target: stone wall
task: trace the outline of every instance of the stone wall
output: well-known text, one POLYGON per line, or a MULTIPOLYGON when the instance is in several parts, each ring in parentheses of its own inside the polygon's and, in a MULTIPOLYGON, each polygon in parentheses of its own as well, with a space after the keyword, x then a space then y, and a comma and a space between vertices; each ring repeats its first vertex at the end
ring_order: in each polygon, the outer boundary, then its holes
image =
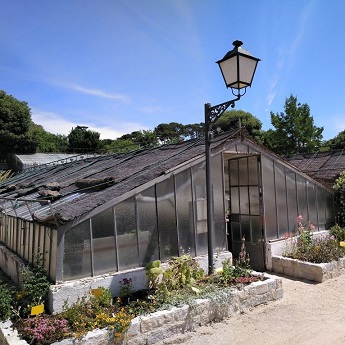
POLYGON ((313 281, 320 283, 324 281, 338 276, 345 273, 345 258, 341 258, 341 259, 337 261, 333 261, 329 263, 314 263, 306 262, 295 259, 288 258, 280 256, 272 257, 272 270, 275 272, 285 274, 285 275, 301 279, 305 279, 313 281))
MULTIPOLYGON (((161 341, 164 339, 193 330, 202 325, 205 325, 211 322, 218 322, 224 319, 243 312, 248 311, 257 306, 263 304, 282 298, 283 296, 282 279, 264 273, 264 280, 252 283, 242 289, 232 288, 225 289, 215 297, 211 299, 200 299, 196 300, 195 305, 190 306, 186 305, 178 308, 175 307, 170 310, 159 311, 146 316, 138 317, 132 320, 131 325, 125 336, 123 344, 128 345, 150 345, 161 341)), ((84 345, 109 345, 114 344, 114 340, 110 331, 99 329, 89 333, 83 338, 78 340, 77 344, 84 345)), ((6 342, 6 337, 1 336, 4 332, 8 332, 8 326, 4 329, 5 323, 0 324, 0 339, 4 340, 0 344, 7 345, 23 345, 27 343, 14 336, 7 335, 7 339, 11 338, 13 342, 6 342)), ((73 339, 66 339, 62 341, 53 345, 72 345, 76 343, 73 339)))

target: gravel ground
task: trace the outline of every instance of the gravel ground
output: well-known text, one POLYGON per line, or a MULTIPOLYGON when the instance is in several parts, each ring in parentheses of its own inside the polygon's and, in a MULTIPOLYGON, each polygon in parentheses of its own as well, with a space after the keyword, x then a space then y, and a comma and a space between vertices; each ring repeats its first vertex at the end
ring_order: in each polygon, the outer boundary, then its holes
POLYGON ((252 345, 289 345, 293 344, 300 345, 317 345, 322 344, 341 345, 345 344, 345 273, 341 276, 318 284, 306 281, 301 281, 281 276, 283 281, 284 297, 280 300, 259 306, 244 314, 234 316, 222 322, 201 327, 192 332, 165 340, 160 344, 171 345, 175 344, 196 345, 252 345))

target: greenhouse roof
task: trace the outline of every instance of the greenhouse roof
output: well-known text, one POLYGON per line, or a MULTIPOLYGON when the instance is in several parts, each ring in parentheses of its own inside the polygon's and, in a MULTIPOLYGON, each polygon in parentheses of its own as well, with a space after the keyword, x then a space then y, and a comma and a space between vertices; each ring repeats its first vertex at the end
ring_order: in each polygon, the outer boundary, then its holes
POLYGON ((24 169, 38 166, 39 165, 50 164, 54 165, 57 164, 61 164, 65 163, 67 159, 72 159, 77 156, 75 154, 53 153, 34 153, 36 154, 16 155, 15 154, 15 158, 22 164, 22 169, 24 169))
POLYGON ((320 152, 305 154, 296 154, 290 157, 286 158, 289 162, 299 168, 303 172, 310 176, 314 179, 327 185, 330 187, 332 187, 336 179, 342 171, 345 171, 345 150, 344 149, 340 150, 337 150, 325 152, 320 152))
MULTIPOLYGON (((203 157, 205 153, 204 138, 182 142, 129 152, 98 156, 90 155, 77 156, 73 159, 66 159, 62 164, 50 165, 41 165, 28 169, 6 181, 0 183, 0 211, 29 221, 33 220, 54 226, 81 219, 97 208, 115 200, 128 193, 156 179, 168 177, 170 172, 203 157)), ((238 129, 216 136, 212 142, 212 148, 213 152, 225 151, 244 140, 251 143, 254 151, 267 153, 276 159, 283 160, 278 156, 274 154, 248 136, 245 129, 238 129)))

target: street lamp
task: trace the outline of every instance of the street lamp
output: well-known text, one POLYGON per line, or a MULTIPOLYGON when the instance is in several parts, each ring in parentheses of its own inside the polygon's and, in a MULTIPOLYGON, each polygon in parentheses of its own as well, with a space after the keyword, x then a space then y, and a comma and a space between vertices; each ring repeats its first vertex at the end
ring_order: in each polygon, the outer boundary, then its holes
POLYGON ((205 145, 206 167, 206 187, 207 209, 208 248, 208 270, 209 274, 213 273, 214 240, 213 242, 214 230, 213 201, 213 197, 211 181, 211 173, 210 164, 211 154, 212 126, 217 120, 226 110, 229 106, 234 107, 236 102, 246 93, 246 88, 251 85, 256 70, 257 64, 260 60, 251 55, 251 53, 241 48, 243 43, 238 40, 233 42, 234 48, 225 55, 222 60, 216 61, 219 66, 227 88, 231 88, 232 94, 237 98, 214 106, 208 103, 205 104, 205 145))

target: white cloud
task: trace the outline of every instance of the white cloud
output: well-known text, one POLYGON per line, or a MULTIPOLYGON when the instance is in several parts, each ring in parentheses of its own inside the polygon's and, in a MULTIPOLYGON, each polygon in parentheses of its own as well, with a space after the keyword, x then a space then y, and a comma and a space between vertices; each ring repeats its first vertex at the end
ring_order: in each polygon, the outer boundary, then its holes
MULTIPOLYGON (((51 133, 56 134, 68 135, 72 128, 82 124, 72 121, 68 120, 59 115, 55 113, 44 111, 37 109, 32 109, 32 118, 33 122, 39 125, 43 126, 44 130, 51 133)), ((90 124, 83 121, 82 125, 88 127, 88 129, 99 132, 101 139, 115 139, 125 134, 135 131, 147 129, 147 127, 142 125, 138 123, 116 123, 117 130, 110 127, 104 126, 98 126, 95 124, 90 124)))
POLYGON ((125 95, 121 94, 113 94, 105 92, 101 90, 88 88, 81 86, 77 84, 66 84, 64 86, 72 90, 82 93, 98 97, 104 98, 117 100, 126 103, 130 102, 129 101, 129 97, 125 95))

